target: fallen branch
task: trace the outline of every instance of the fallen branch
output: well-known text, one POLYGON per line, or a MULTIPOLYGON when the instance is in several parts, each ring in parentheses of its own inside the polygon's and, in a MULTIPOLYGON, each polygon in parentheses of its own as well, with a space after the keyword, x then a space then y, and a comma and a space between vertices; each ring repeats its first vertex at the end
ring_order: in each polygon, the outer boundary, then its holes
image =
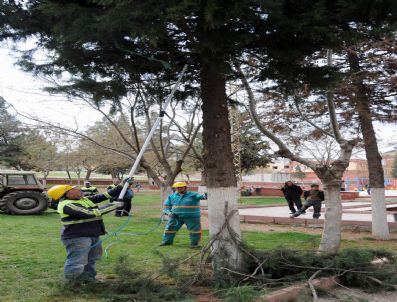
POLYGON ((322 273, 322 270, 318 270, 309 278, 308 283, 310 288, 313 296, 313 302, 317 302, 318 300, 318 296, 314 285, 313 284, 313 280, 321 271, 322 273))

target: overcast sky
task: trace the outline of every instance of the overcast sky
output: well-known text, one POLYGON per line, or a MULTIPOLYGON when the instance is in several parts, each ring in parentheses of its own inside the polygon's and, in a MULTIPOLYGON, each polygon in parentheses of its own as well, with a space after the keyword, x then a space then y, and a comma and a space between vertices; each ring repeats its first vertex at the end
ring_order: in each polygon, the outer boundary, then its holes
MULTIPOLYGON (((13 105, 18 111, 33 114, 40 118, 54 122, 59 122, 64 125, 75 127, 77 121, 79 128, 84 128, 101 119, 101 114, 81 104, 73 103, 73 106, 62 97, 56 96, 51 96, 41 90, 46 84, 39 79, 37 79, 21 71, 14 65, 15 59, 12 54, 8 49, 0 49, 0 94, 7 101, 13 105)), ((380 149, 384 152, 393 149, 397 149, 397 124, 391 124, 383 125, 377 124, 375 126, 379 140, 380 149)))
POLYGON ((45 82, 21 71, 18 67, 14 65, 15 60, 9 50, 5 49, 0 49, 0 94, 5 100, 13 105, 18 111, 36 115, 41 118, 55 122, 59 122, 66 125, 74 127, 77 121, 78 125, 83 128, 91 124, 96 121, 101 119, 101 115, 97 112, 81 104, 75 103, 72 106, 70 102, 65 100, 66 98, 59 96, 52 96, 41 90, 46 85, 45 82))

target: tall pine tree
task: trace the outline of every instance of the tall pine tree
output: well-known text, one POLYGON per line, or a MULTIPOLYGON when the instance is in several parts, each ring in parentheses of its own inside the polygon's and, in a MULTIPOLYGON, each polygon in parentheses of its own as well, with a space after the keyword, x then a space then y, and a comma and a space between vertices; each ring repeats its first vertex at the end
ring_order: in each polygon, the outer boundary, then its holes
POLYGON ((16 42, 31 37, 35 38, 37 49, 44 49, 48 54, 46 63, 34 61, 34 51, 27 51, 20 62, 27 71, 56 77, 68 73, 68 88, 91 93, 99 106, 105 100, 117 101, 128 93, 133 84, 141 83, 152 75, 160 76, 163 81, 171 81, 184 64, 189 64, 189 72, 186 78, 185 89, 200 87, 203 117, 203 154, 208 183, 210 235, 214 240, 214 261, 221 266, 241 267, 242 252, 239 248, 240 236, 239 219, 237 211, 237 191, 230 142, 230 131, 225 85, 230 75, 230 62, 251 55, 264 54, 266 68, 263 75, 287 86, 294 86, 297 79, 304 77, 299 63, 308 55, 320 49, 341 43, 338 37, 339 29, 343 24, 357 21, 378 10, 379 3, 387 5, 394 1, 345 1, 285 0, 280 1, 250 0, 230 1, 218 0, 154 1, 113 0, 29 1, 3 1, 0 5, 0 38, 13 38, 16 42))

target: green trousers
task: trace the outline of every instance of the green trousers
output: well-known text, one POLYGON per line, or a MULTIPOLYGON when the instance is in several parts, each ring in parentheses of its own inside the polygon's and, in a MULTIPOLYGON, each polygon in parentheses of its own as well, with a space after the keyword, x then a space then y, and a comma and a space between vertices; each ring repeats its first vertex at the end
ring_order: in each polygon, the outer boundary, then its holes
POLYGON ((172 244, 175 236, 178 230, 185 224, 190 233, 190 244, 193 246, 198 245, 201 238, 201 230, 200 217, 182 218, 170 218, 165 228, 162 242, 168 244, 172 244))

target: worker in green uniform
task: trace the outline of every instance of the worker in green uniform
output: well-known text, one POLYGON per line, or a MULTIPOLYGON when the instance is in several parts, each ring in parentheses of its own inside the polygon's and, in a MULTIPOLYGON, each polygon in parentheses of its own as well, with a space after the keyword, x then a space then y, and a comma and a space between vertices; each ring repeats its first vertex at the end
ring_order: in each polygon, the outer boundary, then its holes
POLYGON ((89 181, 85 181, 84 183, 84 187, 81 188, 81 190, 84 194, 84 196, 92 196, 99 193, 97 188, 95 186, 91 186, 91 183, 89 181))
POLYGON ((190 233, 190 246, 193 248, 197 247, 201 238, 200 209, 200 200, 207 199, 207 194, 200 194, 196 192, 187 191, 187 186, 185 182, 177 182, 172 186, 175 188, 176 192, 167 198, 164 203, 164 214, 168 215, 169 219, 165 229, 162 242, 160 246, 172 245, 177 231, 185 224, 190 233))

